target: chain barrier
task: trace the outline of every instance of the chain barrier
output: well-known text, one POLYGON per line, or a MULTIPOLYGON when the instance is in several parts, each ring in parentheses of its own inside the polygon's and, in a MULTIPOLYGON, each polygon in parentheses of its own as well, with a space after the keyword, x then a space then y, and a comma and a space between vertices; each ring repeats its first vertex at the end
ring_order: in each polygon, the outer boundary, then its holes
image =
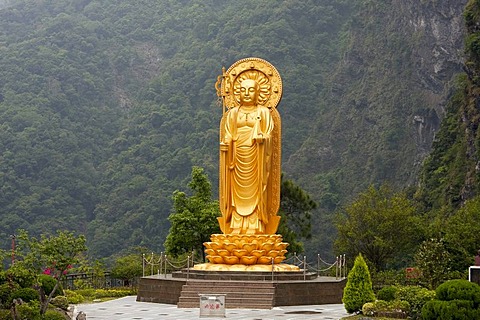
MULTIPOLYGON (((336 257, 336 261, 332 263, 327 262, 320 257, 320 254, 317 255, 317 260, 316 265, 308 262, 306 256, 300 258, 295 252, 294 255, 283 261, 283 263, 295 265, 303 271, 305 280, 307 273, 316 273, 317 277, 324 276, 335 276, 336 279, 342 279, 347 277, 347 272, 346 255, 344 254, 336 257), (334 267, 336 271, 332 271, 334 267)), ((195 254, 193 252, 185 258, 181 260, 175 259, 171 259, 165 254, 161 252, 157 259, 152 251, 150 258, 143 254, 143 277, 146 277, 146 270, 150 269, 150 276, 154 275, 156 270, 157 275, 163 274, 166 278, 167 273, 186 269, 187 273, 187 279, 188 281, 190 268, 196 264, 203 263, 202 261, 195 261, 195 254)))

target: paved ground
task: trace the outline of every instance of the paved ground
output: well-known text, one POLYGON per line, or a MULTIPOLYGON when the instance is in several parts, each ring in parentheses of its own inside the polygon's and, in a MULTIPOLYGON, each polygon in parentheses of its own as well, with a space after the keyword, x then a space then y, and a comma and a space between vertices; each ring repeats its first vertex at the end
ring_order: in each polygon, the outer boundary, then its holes
MULTIPOLYGON (((136 301, 136 296, 130 296, 122 298, 100 303, 76 305, 74 320, 78 312, 82 311, 86 313, 87 320, 156 320, 160 319, 171 320, 212 319, 222 319, 218 317, 205 317, 205 312, 200 319, 200 312, 199 308, 193 308, 179 309, 175 305, 139 302, 136 301)), ((276 307, 270 310, 258 309, 225 309, 225 319, 248 320, 284 320, 297 319, 308 320, 312 319, 319 320, 337 320, 348 315, 342 304, 332 304, 328 305, 291 306, 283 307, 276 307)))

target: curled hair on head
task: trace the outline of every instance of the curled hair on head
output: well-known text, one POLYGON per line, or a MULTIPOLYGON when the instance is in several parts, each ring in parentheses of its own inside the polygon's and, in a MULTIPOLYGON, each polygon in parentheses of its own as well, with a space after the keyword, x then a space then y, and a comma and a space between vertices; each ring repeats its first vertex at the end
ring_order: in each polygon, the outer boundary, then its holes
POLYGON ((247 70, 238 75, 234 81, 233 90, 236 102, 240 104, 240 90, 242 81, 247 80, 252 80, 256 82, 258 86, 259 90, 258 94, 257 103, 263 105, 269 99, 270 95, 270 89, 271 87, 269 82, 269 78, 263 73, 257 70, 247 70))

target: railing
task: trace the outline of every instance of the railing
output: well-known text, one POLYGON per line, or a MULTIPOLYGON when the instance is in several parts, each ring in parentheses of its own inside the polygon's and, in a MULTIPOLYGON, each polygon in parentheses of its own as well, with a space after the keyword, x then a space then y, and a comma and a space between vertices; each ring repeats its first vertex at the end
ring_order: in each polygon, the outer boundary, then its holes
POLYGON ((102 272, 101 274, 97 273, 89 272, 91 273, 68 273, 62 281, 62 285, 64 289, 77 289, 83 285, 96 289, 105 288, 111 288, 129 286, 136 286, 137 279, 133 279, 128 283, 124 280, 112 278, 110 272, 102 272))
MULTIPOLYGON (((304 272, 304 279, 305 281, 308 273, 316 273, 317 277, 326 276, 334 277, 337 279, 342 279, 347 277, 347 267, 345 254, 336 257, 336 261, 332 263, 327 262, 322 259, 318 253, 317 258, 316 265, 308 262, 306 256, 303 256, 303 259, 295 254, 283 262, 284 263, 298 266, 304 272)), ((156 275, 160 276, 162 274, 166 277, 169 272, 181 270, 186 270, 188 281, 189 277, 190 268, 202 261, 195 261, 195 256, 194 251, 185 258, 181 260, 171 259, 161 251, 160 255, 156 255, 152 252, 150 256, 143 254, 142 265, 144 278, 150 268, 150 276, 156 275)), ((272 279, 274 279, 273 262, 272 260, 272 279)))
POLYGON ((167 255, 161 252, 157 259, 152 251, 150 257, 148 257, 143 253, 142 265, 143 273, 144 278, 146 275, 146 271, 150 268, 150 276, 156 274, 158 275, 163 274, 166 276, 169 271, 175 271, 185 269, 187 270, 187 280, 188 278, 189 270, 196 264, 203 263, 200 261, 195 261, 195 256, 194 251, 183 260, 174 259, 170 259, 167 255))
POLYGON ((303 255, 303 259, 299 257, 295 252, 292 257, 284 261, 284 263, 293 264, 297 265, 304 273, 304 279, 306 278, 306 274, 312 272, 317 273, 317 277, 324 276, 333 276, 333 269, 335 266, 335 279, 341 279, 346 278, 347 274, 346 256, 344 255, 337 256, 335 262, 331 263, 324 261, 320 256, 320 254, 317 255, 316 265, 309 262, 307 262, 307 257, 303 255))

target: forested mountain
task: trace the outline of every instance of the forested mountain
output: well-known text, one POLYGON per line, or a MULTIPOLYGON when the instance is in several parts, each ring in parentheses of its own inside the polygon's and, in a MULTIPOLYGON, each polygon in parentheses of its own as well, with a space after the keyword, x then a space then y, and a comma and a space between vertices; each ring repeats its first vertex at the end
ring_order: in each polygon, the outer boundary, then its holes
POLYGON ((480 4, 476 1, 470 1, 465 11, 465 17, 467 29, 466 48, 467 55, 464 68, 464 72, 457 77, 455 92, 446 109, 446 115, 434 142, 432 151, 425 162, 420 181, 421 183, 416 196, 424 205, 427 210, 443 210, 445 215, 451 215, 453 211, 461 207, 469 200, 480 194, 480 150, 479 146, 480 136, 479 126, 480 122, 479 98, 480 78, 480 30, 479 26, 480 14, 480 4))
POLYGON ((321 203, 314 218, 318 234, 307 248, 320 252, 330 252, 332 231, 329 216, 333 210, 370 184, 388 181, 401 188, 415 182, 423 158, 429 152, 434 133, 438 128, 454 75, 460 71, 463 48, 463 10, 467 0, 424 1, 344 0, 300 1, 141 0, 133 2, 114 0, 11 0, 0 2, 0 239, 6 248, 11 234, 21 227, 36 233, 65 228, 85 232, 93 257, 108 256, 132 246, 145 246, 160 252, 169 228, 167 218, 171 210, 171 194, 176 189, 185 190, 193 164, 203 167, 216 186, 218 158, 218 128, 221 111, 217 104, 214 83, 221 70, 241 58, 256 56, 266 59, 276 66, 283 78, 284 96, 279 108, 282 118, 284 172, 321 203))

